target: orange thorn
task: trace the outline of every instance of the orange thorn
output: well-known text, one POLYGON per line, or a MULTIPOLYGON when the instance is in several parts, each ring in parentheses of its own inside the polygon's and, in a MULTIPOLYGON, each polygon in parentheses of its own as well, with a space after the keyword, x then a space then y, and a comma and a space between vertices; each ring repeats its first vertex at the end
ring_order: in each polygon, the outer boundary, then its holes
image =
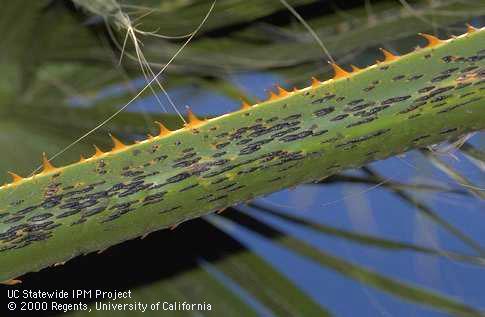
POLYGON ((467 33, 469 34, 474 32, 478 30, 477 29, 471 25, 470 24, 466 24, 467 26, 467 33))
POLYGON ((352 69, 353 72, 357 72, 361 70, 362 69, 354 65, 350 65, 352 69))
POLYGON ((321 83, 317 78, 313 77, 312 76, 312 81, 311 86, 314 88, 318 87, 321 83))
POLYGON ((24 179, 22 178, 24 177, 22 177, 15 173, 9 171, 7 172, 12 178, 12 183, 16 183, 24 179))
POLYGON ((82 154, 81 153, 79 162, 84 162, 86 160, 82 154))
POLYGON ((271 89, 269 92, 269 99, 268 97, 267 101, 272 101, 277 100, 279 99, 278 95, 276 95, 271 89))
POLYGON ((171 230, 175 230, 178 226, 180 224, 173 224, 175 225, 171 225, 169 229, 171 230))
POLYGON ((436 37, 435 36, 423 33, 419 33, 417 34, 425 38, 428 42, 427 48, 428 47, 433 47, 442 43, 443 41, 436 37))
POLYGON ((384 61, 385 62, 390 62, 398 59, 399 57, 386 50, 382 48, 380 48, 381 52, 383 53, 385 58, 384 61))
POLYGON ((221 214, 223 212, 228 208, 226 207, 227 208, 222 208, 216 211, 217 214, 221 214))
MULTIPOLYGON (((158 136, 161 137, 170 134, 172 131, 167 128, 161 123, 159 121, 155 121, 155 122, 159 127, 159 132, 158 136)), ((149 139, 150 137, 152 135, 149 135, 149 139)))
POLYGON ((300 90, 296 87, 293 87, 293 92, 297 92, 300 90))
POLYGON ((333 78, 334 80, 344 78, 349 76, 351 74, 349 73, 336 64, 334 63, 330 63, 335 73, 333 78))
POLYGON ((20 280, 15 279, 11 279, 6 281, 0 282, 0 284, 12 286, 15 285, 22 283, 22 281, 20 280))
POLYGON ((242 104, 241 105, 240 110, 247 110, 251 108, 251 105, 247 102, 244 100, 242 100, 242 104))
POLYGON ((284 97, 288 95, 289 93, 288 91, 281 87, 282 86, 277 85, 278 95, 280 97, 284 97))
POLYGON ((204 120, 197 118, 190 108, 188 108, 187 113, 189 122, 186 124, 184 125, 189 128, 194 128, 204 123, 204 120))
POLYGON ((103 155, 104 153, 100 148, 95 145, 93 145, 95 149, 95 153, 94 153, 93 157, 98 157, 103 155))
POLYGON ((44 151, 43 155, 43 159, 42 166, 43 164, 43 169, 42 173, 46 173, 58 169, 52 165, 47 158, 47 157, 44 151))
POLYGON ((116 138, 110 133, 109 135, 113 142, 114 146, 112 150, 113 151, 117 151, 126 148, 127 146, 121 142, 121 141, 116 138))

